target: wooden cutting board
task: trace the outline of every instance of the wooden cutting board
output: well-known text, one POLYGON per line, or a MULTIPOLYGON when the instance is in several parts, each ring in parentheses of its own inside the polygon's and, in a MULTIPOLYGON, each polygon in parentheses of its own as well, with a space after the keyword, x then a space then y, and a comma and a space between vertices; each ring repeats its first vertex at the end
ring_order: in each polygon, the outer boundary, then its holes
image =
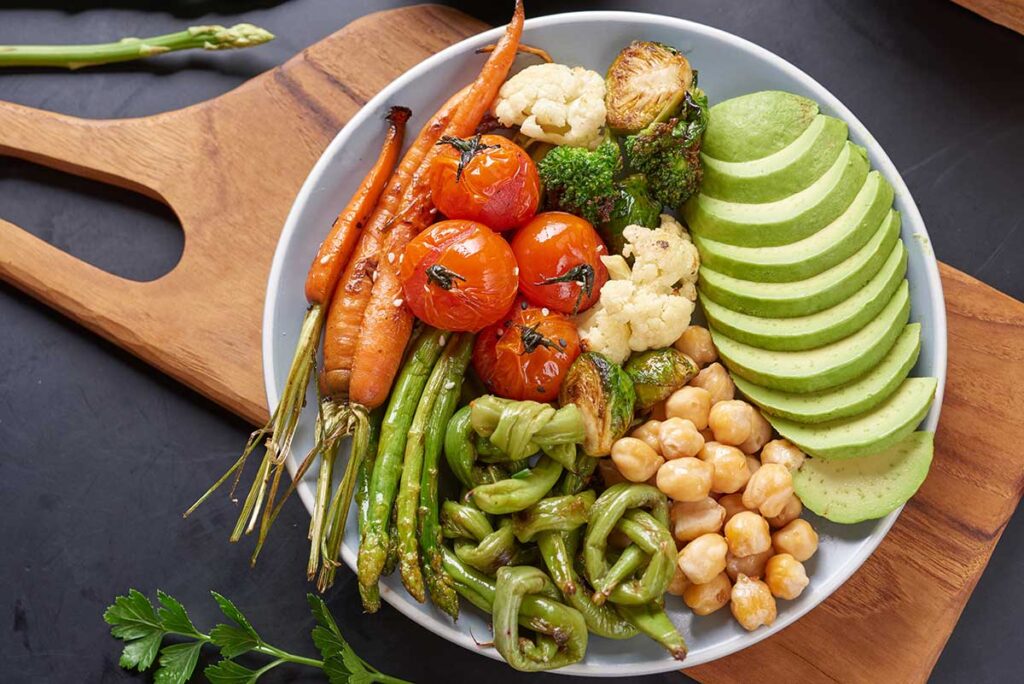
MULTIPOLYGON (((214 100, 153 117, 106 121, 84 120, 0 102, 0 152, 141 192, 171 205, 186 231, 182 261, 168 275, 149 283, 128 281, 99 270, 0 219, 0 276, 255 424, 267 416, 261 369, 260 323, 269 264, 285 217, 305 176, 329 141, 366 100, 406 69, 444 47, 485 28, 481 23, 452 9, 426 5, 374 14, 355 22, 275 69, 214 100)), ((949 319, 949 372, 934 465, 930 476, 881 546, 848 583, 794 626, 739 654, 686 671, 704 682, 795 681, 925 681, 1022 493, 1024 422, 1024 305, 949 267, 942 266, 949 319)))

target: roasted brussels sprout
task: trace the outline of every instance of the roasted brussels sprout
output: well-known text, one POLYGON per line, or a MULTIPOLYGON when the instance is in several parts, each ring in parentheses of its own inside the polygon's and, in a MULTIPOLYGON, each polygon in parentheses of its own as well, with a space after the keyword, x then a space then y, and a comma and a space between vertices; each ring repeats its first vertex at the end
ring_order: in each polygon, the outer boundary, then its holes
POLYGON ((635 393, 632 380, 622 368, 600 353, 589 352, 579 355, 570 367, 563 382, 559 396, 560 405, 575 404, 583 415, 584 433, 583 449, 589 456, 604 456, 609 454, 613 442, 623 436, 629 428, 634 417, 635 393))
POLYGON ((700 371, 696 363, 685 354, 673 348, 649 351, 633 356, 624 367, 633 382, 636 396, 636 407, 645 412, 688 383, 700 371))
POLYGON ((648 41, 634 41, 622 50, 610 66, 606 78, 606 95, 607 123, 618 134, 629 134, 638 132, 660 117, 677 109, 693 81, 693 73, 688 61, 678 50, 660 43, 648 41))
POLYGON ((642 174, 632 174, 617 183, 618 195, 613 206, 609 220, 599 225, 598 229, 611 254, 621 254, 626 242, 621 232, 629 225, 639 225, 650 228, 654 228, 660 225, 661 204, 652 198, 649 192, 646 177, 642 174))

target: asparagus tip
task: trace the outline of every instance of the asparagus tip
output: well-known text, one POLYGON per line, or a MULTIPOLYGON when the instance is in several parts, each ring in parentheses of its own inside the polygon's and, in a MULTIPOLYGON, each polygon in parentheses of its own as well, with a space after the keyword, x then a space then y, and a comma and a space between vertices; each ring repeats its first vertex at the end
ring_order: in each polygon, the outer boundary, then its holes
POLYGON ((192 26, 187 29, 191 37, 204 39, 203 49, 214 50, 242 48, 259 45, 273 40, 275 36, 263 28, 247 23, 240 23, 230 27, 226 27, 219 25, 210 25, 192 26))

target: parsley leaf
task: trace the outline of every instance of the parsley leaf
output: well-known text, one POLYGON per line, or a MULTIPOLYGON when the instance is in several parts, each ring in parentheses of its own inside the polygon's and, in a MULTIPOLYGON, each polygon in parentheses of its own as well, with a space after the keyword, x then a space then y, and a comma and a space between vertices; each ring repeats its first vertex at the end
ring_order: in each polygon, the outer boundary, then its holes
POLYGON ((240 627, 255 641, 260 642, 261 640, 259 636, 247 619, 230 600, 216 592, 211 591, 211 594, 220 607, 223 613, 240 627))
POLYGON ((210 637, 213 644, 220 647, 222 655, 226 658, 233 658, 250 651, 260 645, 259 641, 255 639, 243 629, 225 624, 218 624, 210 631, 210 637))
POLYGON ((211 684, 251 684, 257 680, 259 676, 258 672, 245 667, 231 660, 221 660, 221 661, 204 669, 204 676, 208 679, 211 684))
POLYGON ((160 653, 160 666, 154 677, 155 684, 185 684, 191 676, 197 664, 200 651, 204 642, 199 641, 188 643, 173 644, 163 648, 160 653))
POLYGON ((196 636, 200 634, 191 621, 181 603, 159 589, 156 594, 161 607, 157 612, 165 630, 188 636, 196 636))
POLYGON ((165 632, 161 622, 149 600, 137 590, 132 589, 127 596, 118 596, 115 601, 104 613, 104 620, 111 625, 111 635, 127 642, 122 652, 119 662, 122 668, 144 671, 152 665, 156 657, 165 632))

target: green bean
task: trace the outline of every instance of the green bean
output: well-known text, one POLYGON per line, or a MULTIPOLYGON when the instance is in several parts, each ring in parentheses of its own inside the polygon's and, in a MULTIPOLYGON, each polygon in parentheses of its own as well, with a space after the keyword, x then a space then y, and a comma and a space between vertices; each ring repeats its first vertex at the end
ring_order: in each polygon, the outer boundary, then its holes
POLYGON ((357 566, 358 580, 365 586, 371 586, 378 581, 386 561, 392 509, 400 479, 407 436, 414 412, 430 373, 441 351, 444 332, 431 329, 424 331, 416 341, 395 383, 385 414, 377 457, 371 478, 369 493, 369 511, 366 530, 362 535, 357 566))
POLYGON ((528 508, 513 515, 511 524, 517 539, 521 542, 533 541, 535 536, 542 532, 551 530, 566 531, 574 530, 587 522, 589 511, 597 496, 592 489, 579 494, 545 498, 528 508))
POLYGON ((495 483, 476 486, 469 493, 469 497, 477 507, 486 512, 497 515, 511 513, 522 510, 541 500, 551 489, 557 481, 562 471, 562 465, 543 454, 532 469, 521 471, 510 477, 495 483))
POLYGON ((582 415, 578 408, 572 403, 557 410, 549 405, 531 401, 515 401, 488 395, 472 401, 471 420, 474 430, 480 435, 488 438, 494 445, 514 459, 526 458, 540 450, 570 470, 575 465, 576 451, 575 445, 583 442, 585 432, 582 415))
POLYGON ((424 576, 432 599, 437 606, 456 619, 458 615, 458 599, 451 579, 444 569, 440 553, 441 535, 438 494, 439 482, 439 460, 448 423, 454 413, 473 348, 473 334, 458 335, 458 342, 451 341, 441 359, 446 360, 444 372, 444 382, 433 407, 426 431, 420 490, 419 522, 424 576))
POLYGON ((563 494, 576 494, 588 487, 598 464, 598 458, 589 456, 578 448, 574 467, 564 473, 557 489, 563 494))
POLYGON ((645 634, 666 648, 673 658, 680 661, 684 660, 687 654, 687 646, 684 638, 672 622, 661 605, 657 602, 650 602, 643 605, 629 605, 619 604, 615 606, 621 615, 645 634))
POLYGON ((582 614, 589 630, 599 636, 614 639, 629 639, 637 634, 636 627, 616 613, 610 606, 599 606, 592 601, 583 580, 577 575, 573 566, 573 557, 582 530, 578 529, 571 532, 549 531, 540 533, 537 537, 539 547, 549 573, 554 582, 561 592, 566 602, 582 614))
POLYGON ((510 666, 521 671, 541 671, 565 666, 582 660, 586 651, 588 636, 587 626, 583 615, 574 608, 558 603, 555 617, 546 629, 538 630, 536 641, 519 638, 519 618, 524 598, 528 595, 544 594, 553 588, 552 581, 541 570, 531 567, 504 567, 498 570, 493 608, 493 627, 495 647, 510 666))
MULTIPOLYGON (((474 431, 470 422, 471 406, 465 406, 455 413, 448 423, 444 440, 444 453, 450 469, 463 486, 470 488, 478 485, 497 482, 506 478, 511 474, 509 468, 515 464, 510 463, 504 467, 496 465, 480 466, 476 463, 480 455, 477 450, 478 441, 492 449, 488 441, 479 437, 474 431)), ((501 460, 508 461, 507 455, 501 460)))
POLYGON ((675 544, 668 530, 668 506, 666 497, 654 487, 641 484, 621 483, 606 490, 591 508, 584 546, 584 562, 587 578, 596 590, 594 601, 600 603, 606 598, 616 603, 641 604, 663 596, 673 575, 676 552, 675 544), (609 565, 607 554, 608 536, 615 527, 625 533, 632 543, 623 553, 613 567, 609 565), (647 564, 639 578, 625 581, 628 576, 639 571, 645 559, 647 564), (642 508, 650 508, 649 513, 642 508))

